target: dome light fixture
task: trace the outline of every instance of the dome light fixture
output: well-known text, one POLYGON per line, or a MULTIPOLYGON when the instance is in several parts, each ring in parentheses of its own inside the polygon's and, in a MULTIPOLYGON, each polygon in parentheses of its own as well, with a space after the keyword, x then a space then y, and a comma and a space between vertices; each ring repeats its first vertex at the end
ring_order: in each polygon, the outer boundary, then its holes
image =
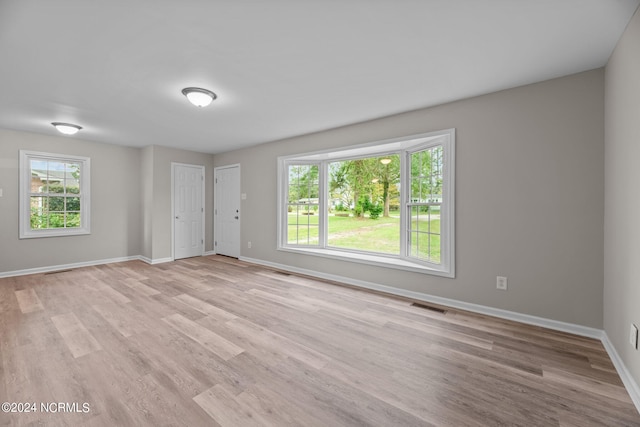
POLYGON ((198 107, 203 107, 208 106, 211 102, 217 98, 216 94, 206 89, 194 87, 183 88, 182 92, 192 104, 198 107))
POLYGON ((384 158, 380 160, 380 163, 384 164, 382 165, 387 165, 391 163, 392 160, 389 158, 384 158))
POLYGON ((58 122, 52 122, 51 124, 60 132, 63 134, 68 135, 73 135, 77 133, 78 131, 82 129, 82 127, 74 124, 58 122))

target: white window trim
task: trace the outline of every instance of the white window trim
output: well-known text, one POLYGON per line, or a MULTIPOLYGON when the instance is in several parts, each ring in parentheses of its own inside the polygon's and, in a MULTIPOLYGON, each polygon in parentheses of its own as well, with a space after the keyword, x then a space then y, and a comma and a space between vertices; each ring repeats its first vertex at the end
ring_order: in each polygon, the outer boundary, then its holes
POLYGON ((20 173, 19 212, 19 239, 54 237, 90 234, 90 158, 86 157, 22 150, 20 150, 20 173), (66 228, 46 229, 32 230, 30 224, 30 213, 31 174, 30 159, 42 159, 60 161, 71 161, 81 163, 80 185, 81 193, 81 227, 75 228, 66 228))
MULTIPOLYGON (((451 278, 455 277, 455 129, 438 131, 346 147, 340 149, 278 157, 278 222, 277 226, 278 240, 278 250, 360 263, 428 274, 451 278), (401 162, 401 195, 402 205, 406 206, 409 195, 409 177, 405 170, 409 153, 437 145, 442 145, 445 153, 443 193, 443 199, 447 201, 442 206, 442 235, 441 264, 437 265, 406 256, 406 244, 401 244, 400 255, 388 255, 347 249, 326 247, 324 231, 327 224, 327 215, 322 215, 319 224, 319 246, 301 246, 287 244, 286 237, 287 221, 285 199, 287 188, 287 166, 293 162, 320 163, 320 212, 327 212, 327 192, 326 178, 328 162, 337 159, 360 158, 364 156, 374 156, 398 152, 404 158, 401 162)), ((400 229, 402 233, 407 233, 407 214, 406 207, 402 209, 400 229)), ((403 243, 407 236, 400 239, 403 243)))

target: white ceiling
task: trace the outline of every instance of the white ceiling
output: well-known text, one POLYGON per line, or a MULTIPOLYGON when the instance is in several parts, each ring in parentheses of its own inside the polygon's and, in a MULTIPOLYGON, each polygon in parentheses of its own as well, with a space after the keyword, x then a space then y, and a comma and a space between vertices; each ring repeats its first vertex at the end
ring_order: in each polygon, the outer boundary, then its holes
POLYGON ((221 152, 380 117, 592 69, 604 66, 640 0, 162 0, 0 0, 0 127, 54 135, 52 121, 72 122, 85 127, 75 138, 132 146, 161 145, 212 153, 221 152), (180 89, 190 86, 207 87, 219 96, 210 107, 200 109, 189 104, 180 89))

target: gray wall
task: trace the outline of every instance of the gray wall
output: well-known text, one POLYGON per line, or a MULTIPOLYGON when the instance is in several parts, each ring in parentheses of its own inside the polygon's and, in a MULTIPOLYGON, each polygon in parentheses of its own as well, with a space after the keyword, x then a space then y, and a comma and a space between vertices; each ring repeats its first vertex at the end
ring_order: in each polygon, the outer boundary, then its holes
POLYGON ((205 165, 205 222, 205 252, 213 249, 213 155, 155 146, 139 149, 91 142, 74 137, 61 137, 5 130, 0 129, 0 186, 4 193, 0 200, 0 273, 29 269, 142 255, 150 261, 171 258, 171 162, 205 165), (19 240, 18 218, 19 202, 19 153, 20 149, 91 157, 91 235, 27 239, 19 240))
POLYGON ((314 270, 399 288, 602 329, 604 177, 604 71, 599 69, 588 72, 372 121, 262 145, 215 156, 215 167, 240 162, 242 192, 248 195, 242 206, 242 256, 314 270), (276 160, 278 156, 327 149, 448 128, 456 128, 456 235, 456 279, 450 279, 286 252, 276 251, 276 160), (510 289, 506 292, 495 290, 496 275, 508 276, 510 289), (252 250, 246 247, 250 239, 252 250))
POLYGON ((0 199, 0 272, 139 255, 141 250, 140 150, 126 147, 88 142, 77 138, 50 136, 30 133, 0 130, 0 186, 5 194, 0 199), (91 235, 29 239, 19 240, 18 218, 19 196, 19 153, 20 149, 91 157, 91 235))
POLYGON ((640 326, 640 188, 640 58, 640 12, 636 12, 616 48, 606 68, 605 79, 606 96, 605 101, 605 233, 604 329, 613 345, 637 383, 640 384, 640 351, 633 349, 628 342, 630 323, 640 326))

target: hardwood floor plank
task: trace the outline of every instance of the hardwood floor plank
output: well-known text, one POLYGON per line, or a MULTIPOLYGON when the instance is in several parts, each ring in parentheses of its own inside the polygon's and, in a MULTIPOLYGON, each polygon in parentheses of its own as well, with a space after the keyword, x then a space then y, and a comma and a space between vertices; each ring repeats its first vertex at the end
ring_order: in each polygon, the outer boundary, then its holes
POLYGON ((280 296, 274 293, 267 292, 257 289, 251 289, 245 292, 248 294, 277 303, 281 305, 296 309, 305 312, 314 312, 318 310, 318 308, 309 303, 302 301, 297 300, 290 298, 280 296))
POLYGON ((439 326, 435 326, 425 322, 420 322, 412 320, 400 318, 395 318, 389 322, 407 327, 433 335, 454 340, 488 350, 491 350, 494 344, 492 340, 485 339, 476 337, 470 334, 450 330, 439 326))
POLYGON ((236 319, 226 323, 235 332, 243 335, 259 346, 276 352, 280 352, 290 357, 294 358, 315 368, 320 369, 327 364, 330 358, 316 351, 270 331, 243 319, 236 319))
POLYGON ((248 406, 237 400, 234 395, 218 384, 193 398, 195 402, 207 412, 211 418, 217 422, 221 427, 254 426, 258 427, 263 426, 273 426, 260 413, 256 412, 248 406))
POLYGON ((130 337, 138 333, 144 332, 148 327, 145 323, 143 317, 138 315, 138 313, 127 304, 123 305, 112 303, 93 305, 92 308, 97 312, 116 330, 124 337, 130 337))
POLYGON ((144 296, 150 296, 160 294, 160 291, 144 284, 141 280, 145 280, 149 278, 145 277, 142 279, 127 278, 121 281, 125 285, 136 292, 144 296))
POLYGON ((130 302, 131 300, 125 296, 121 293, 117 291, 111 286, 103 282, 95 283, 96 287, 94 289, 99 295, 119 304, 125 304, 130 302))
POLYGON ((34 289, 30 288, 31 289, 27 289, 19 290, 15 291, 15 295, 18 301, 19 306, 22 313, 31 313, 31 312, 43 310, 44 308, 34 289))
POLYGON ((270 376, 270 381, 266 381, 261 384, 267 385, 272 382, 279 385, 271 390, 286 390, 288 384, 292 378, 298 378, 292 386, 295 393, 286 392, 285 397, 294 405, 302 408, 309 413, 331 425, 353 426, 368 425, 393 426, 419 426, 432 425, 427 420, 405 411, 383 399, 378 398, 363 390, 361 385, 350 384, 336 377, 329 375, 323 370, 308 369, 306 365, 294 359, 278 365, 273 369, 274 375, 270 376), (326 415, 330 412, 331 416, 326 415))
POLYGON ((237 316, 219 308, 204 301, 194 297, 187 294, 182 294, 177 296, 173 297, 175 299, 207 316, 224 321, 232 320, 237 318, 237 316))
POLYGON ((229 372, 219 358, 212 357, 208 351, 203 351, 200 345, 167 325, 162 324, 163 328, 159 328, 135 336, 135 340, 129 340, 129 350, 142 355, 146 358, 149 368, 148 373, 153 376, 155 381, 173 395, 174 399, 189 399, 214 384, 229 378, 231 382, 240 381, 234 372, 229 372))
POLYGON ((548 381, 558 382, 569 386, 588 390, 593 393, 603 396, 618 400, 625 403, 631 403, 630 397, 622 385, 613 385, 609 384, 559 369, 547 367, 543 366, 543 378, 548 381))
POLYGON ((55 316, 51 319, 70 350, 74 357, 77 358, 102 349, 100 345, 79 320, 73 312, 68 314, 55 316))
POLYGON ((228 360, 245 351, 233 343, 225 339, 211 331, 179 314, 174 314, 161 319, 170 325, 180 332, 197 342, 204 347, 224 360, 228 360))

